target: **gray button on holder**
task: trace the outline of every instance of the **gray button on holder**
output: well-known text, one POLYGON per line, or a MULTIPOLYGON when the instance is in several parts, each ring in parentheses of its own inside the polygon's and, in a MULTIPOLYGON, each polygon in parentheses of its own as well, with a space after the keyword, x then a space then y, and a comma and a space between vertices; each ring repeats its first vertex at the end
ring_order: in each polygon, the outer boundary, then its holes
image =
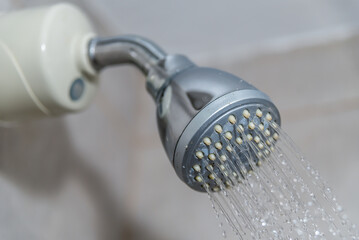
POLYGON ((83 79, 81 78, 77 78, 72 84, 70 90, 70 96, 71 100, 75 101, 79 99, 80 99, 83 94, 85 86, 85 83, 83 79))

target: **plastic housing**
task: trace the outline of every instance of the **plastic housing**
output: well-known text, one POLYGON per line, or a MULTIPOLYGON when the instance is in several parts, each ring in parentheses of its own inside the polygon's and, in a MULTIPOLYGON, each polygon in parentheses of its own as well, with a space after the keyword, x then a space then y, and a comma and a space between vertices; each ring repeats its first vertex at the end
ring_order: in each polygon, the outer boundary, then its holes
POLYGON ((22 10, 8 13, 0 16, 0 120, 4 121, 25 119, 50 115, 54 116, 69 112, 81 110, 89 104, 95 94, 98 83, 96 71, 92 67, 88 58, 88 41, 95 35, 90 22, 83 12, 73 5, 65 3, 56 5, 22 10))

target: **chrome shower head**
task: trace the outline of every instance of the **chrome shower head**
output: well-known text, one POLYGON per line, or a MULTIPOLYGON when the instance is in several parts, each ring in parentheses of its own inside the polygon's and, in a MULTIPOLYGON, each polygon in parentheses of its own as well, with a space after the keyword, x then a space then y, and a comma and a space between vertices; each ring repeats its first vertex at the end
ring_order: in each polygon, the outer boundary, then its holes
POLYGON ((168 157, 180 179, 193 189, 205 192, 204 185, 215 191, 218 187, 214 179, 213 174, 223 179, 225 174, 234 174, 237 179, 244 177, 246 171, 250 171, 251 167, 245 155, 252 155, 255 162, 260 164, 260 156, 264 157, 270 153, 260 145, 267 144, 259 138, 264 137, 274 141, 277 137, 272 124, 280 124, 280 117, 279 112, 268 96, 240 78, 225 72, 210 68, 198 67, 183 55, 168 55, 156 45, 145 39, 134 36, 126 36, 114 38, 92 40, 90 44, 90 58, 95 67, 99 70, 106 66, 121 63, 132 63, 138 66, 147 76, 147 89, 156 102, 158 127, 161 139, 168 157), (258 151, 254 153, 252 148, 244 146, 243 142, 254 140, 258 151), (240 160, 245 167, 238 172, 236 165, 230 163, 235 163, 236 159, 240 160))
MULTIPOLYGON (((261 133, 269 136, 274 134, 270 122, 280 123, 280 116, 276 107, 267 96, 243 80, 227 73, 215 69, 194 67, 175 76, 163 94, 162 101, 159 105, 158 120, 161 138, 169 158, 172 162, 177 174, 187 185, 196 190, 203 191, 203 179, 214 189, 217 184, 211 176, 211 172, 224 179, 224 173, 220 168, 227 166, 227 174, 233 174, 240 172, 244 175, 246 171, 251 170, 246 154, 256 156, 255 162, 260 162, 256 153, 248 152, 252 148, 242 145, 246 140, 252 141, 254 137, 259 137, 261 133), (239 157, 246 168, 246 170, 235 171, 239 168, 225 162, 230 161, 235 162, 239 157), (208 166, 213 166, 210 172, 208 166), (202 175, 204 179, 197 178, 202 175)), ((263 151, 262 157, 268 153, 263 151)), ((258 144, 261 140, 254 139, 258 144)))
MULTIPOLYGON (((238 167, 227 162, 240 158, 248 172, 250 167, 245 154, 258 154, 247 152, 250 148, 240 145, 247 140, 251 140, 262 132, 268 135, 274 135, 270 122, 280 123, 280 118, 278 110, 272 102, 266 95, 238 77, 215 69, 192 66, 172 77, 169 84, 163 91, 157 102, 158 110, 157 114, 158 126, 163 144, 178 176, 190 187, 199 191, 204 191, 203 185, 205 181, 215 191, 217 185, 211 174, 214 174, 224 179, 222 168, 227 170, 227 174, 235 174, 241 171, 244 176, 243 170, 238 172, 238 167)), ((262 156, 266 156, 264 150, 262 156)), ((258 156, 255 161, 259 161, 258 156)))

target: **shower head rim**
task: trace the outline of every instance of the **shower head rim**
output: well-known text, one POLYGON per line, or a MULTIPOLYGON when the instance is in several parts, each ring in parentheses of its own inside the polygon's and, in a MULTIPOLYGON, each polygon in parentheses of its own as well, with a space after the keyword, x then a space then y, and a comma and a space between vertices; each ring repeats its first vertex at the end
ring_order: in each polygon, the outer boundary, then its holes
POLYGON ((176 145, 175 149, 172 163, 178 176, 183 181, 187 184, 185 177, 182 173, 184 167, 183 163, 186 151, 190 142, 196 134, 199 129, 206 124, 207 121, 228 108, 230 106, 249 100, 253 101, 255 99, 268 103, 272 103, 278 117, 278 124, 280 124, 280 117, 279 112, 268 96, 264 93, 258 90, 252 89, 247 89, 243 90, 239 90, 233 91, 224 95, 212 101, 199 112, 195 116, 189 123, 184 130, 181 135, 176 145))

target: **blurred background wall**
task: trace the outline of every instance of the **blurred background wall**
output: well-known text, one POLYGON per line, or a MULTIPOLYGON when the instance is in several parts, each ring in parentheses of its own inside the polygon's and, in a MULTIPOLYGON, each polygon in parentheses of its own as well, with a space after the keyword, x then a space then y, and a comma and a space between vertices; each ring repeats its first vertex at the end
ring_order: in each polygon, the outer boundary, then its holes
MULTIPOLYGON (((220 238, 220 231, 206 195, 192 191, 179 180, 166 157, 157 134, 154 105, 145 90, 143 76, 134 68, 125 66, 106 70, 102 73, 100 90, 95 102, 84 112, 60 118, 35 121, 16 125, 0 127, 0 239, 59 239, 100 239, 104 240, 121 239, 175 240, 216 239, 220 238)), ((127 33, 143 35, 154 40, 169 52, 186 54, 199 64, 223 69, 244 78, 271 96, 282 113, 283 126, 332 186, 354 222, 359 224, 359 165, 357 149, 359 142, 359 13, 359 2, 350 0, 344 1, 301 0, 287 1, 255 1, 233 0, 224 1, 192 0, 173 1, 157 0, 150 1, 128 0, 72 0, 91 16, 99 35, 110 35, 127 33)), ((58 2, 53 0, 0 0, 0 12, 58 2)))

